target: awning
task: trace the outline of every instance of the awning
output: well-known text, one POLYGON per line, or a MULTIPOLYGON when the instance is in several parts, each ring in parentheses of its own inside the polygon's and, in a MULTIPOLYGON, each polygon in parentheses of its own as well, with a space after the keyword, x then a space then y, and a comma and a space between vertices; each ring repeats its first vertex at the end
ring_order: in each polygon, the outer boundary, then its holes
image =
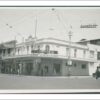
MULTIPOLYGON (((48 58, 55 59, 68 60, 68 57, 54 54, 55 55, 43 54, 31 54, 27 55, 22 55, 10 56, 1 58, 4 60, 7 59, 18 59, 23 58, 27 59, 32 58, 48 58)), ((79 61, 92 62, 96 62, 98 61, 93 59, 79 58, 71 58, 73 57, 69 58, 73 61, 79 61)))

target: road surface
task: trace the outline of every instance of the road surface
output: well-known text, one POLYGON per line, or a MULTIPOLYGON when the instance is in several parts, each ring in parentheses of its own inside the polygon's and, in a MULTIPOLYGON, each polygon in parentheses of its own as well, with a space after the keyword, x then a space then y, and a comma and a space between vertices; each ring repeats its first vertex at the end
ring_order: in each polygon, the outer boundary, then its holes
POLYGON ((29 76, 17 75, 1 74, 0 75, 0 90, 11 89, 100 89, 100 79, 98 79, 96 80, 95 78, 86 76, 84 77, 47 77, 33 76, 29 76))

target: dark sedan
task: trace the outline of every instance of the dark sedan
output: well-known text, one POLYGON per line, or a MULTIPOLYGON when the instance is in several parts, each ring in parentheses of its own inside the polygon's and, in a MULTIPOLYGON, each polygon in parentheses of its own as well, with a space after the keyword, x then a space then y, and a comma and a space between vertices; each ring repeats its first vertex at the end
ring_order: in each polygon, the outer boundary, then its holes
POLYGON ((100 67, 97 67, 96 71, 97 72, 93 73, 93 78, 94 76, 97 80, 100 76, 100 67))

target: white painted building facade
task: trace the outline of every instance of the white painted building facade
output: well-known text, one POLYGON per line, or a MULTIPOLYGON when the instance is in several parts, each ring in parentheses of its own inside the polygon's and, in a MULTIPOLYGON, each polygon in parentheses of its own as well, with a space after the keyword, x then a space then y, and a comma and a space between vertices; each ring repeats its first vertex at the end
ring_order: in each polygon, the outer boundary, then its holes
POLYGON ((25 60, 19 62, 23 62, 23 66, 26 60, 31 58, 32 64, 34 70, 31 72, 32 74, 33 75, 38 72, 39 73, 43 73, 38 75, 49 76, 53 75, 56 76, 67 76, 70 72, 70 75, 77 76, 86 76, 91 75, 95 72, 97 67, 100 63, 100 62, 97 58, 97 52, 99 52, 100 50, 100 46, 90 44, 84 45, 72 42, 70 46, 70 60, 72 61, 72 65, 70 66, 68 65, 69 57, 69 42, 52 38, 46 38, 42 39, 38 39, 36 40, 32 39, 28 39, 30 40, 19 44, 16 44, 16 46, 11 53, 15 51, 15 55, 6 56, 2 57, 3 59, 4 60, 9 59, 13 59, 13 58, 22 60, 23 59, 25 58, 25 60), (39 70, 38 66, 42 67, 39 70), (35 64, 39 63, 38 64, 38 65, 35 64))

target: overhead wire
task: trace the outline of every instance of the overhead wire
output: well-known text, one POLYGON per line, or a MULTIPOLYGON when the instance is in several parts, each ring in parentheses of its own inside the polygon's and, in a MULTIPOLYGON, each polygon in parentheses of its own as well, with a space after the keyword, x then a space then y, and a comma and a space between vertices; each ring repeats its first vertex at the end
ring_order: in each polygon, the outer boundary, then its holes
POLYGON ((66 30, 67 26, 62 19, 61 13, 59 14, 58 10, 54 9, 51 10, 54 11, 57 18, 60 23, 62 23, 63 26, 66 32, 66 30))
MULTIPOLYGON (((14 21, 14 22, 7 22, 7 21, 5 21, 4 16, 1 21, 3 23, 2 26, 0 28, 2 30, 4 28, 5 29, 5 27, 4 27, 5 25, 8 26, 8 23, 10 26, 9 26, 10 28, 13 27, 14 28, 14 26, 18 24, 19 25, 19 23, 20 23, 26 20, 26 19, 30 19, 32 17, 32 18, 36 16, 31 15, 31 16, 26 16, 26 14, 23 15, 21 18, 18 19, 19 19, 14 21), (25 17, 24 17, 25 16, 25 17), (24 18, 23 18, 24 17, 24 18)), ((39 13, 40 15, 41 13, 39 13)), ((43 13, 42 14, 43 14, 43 13)))

